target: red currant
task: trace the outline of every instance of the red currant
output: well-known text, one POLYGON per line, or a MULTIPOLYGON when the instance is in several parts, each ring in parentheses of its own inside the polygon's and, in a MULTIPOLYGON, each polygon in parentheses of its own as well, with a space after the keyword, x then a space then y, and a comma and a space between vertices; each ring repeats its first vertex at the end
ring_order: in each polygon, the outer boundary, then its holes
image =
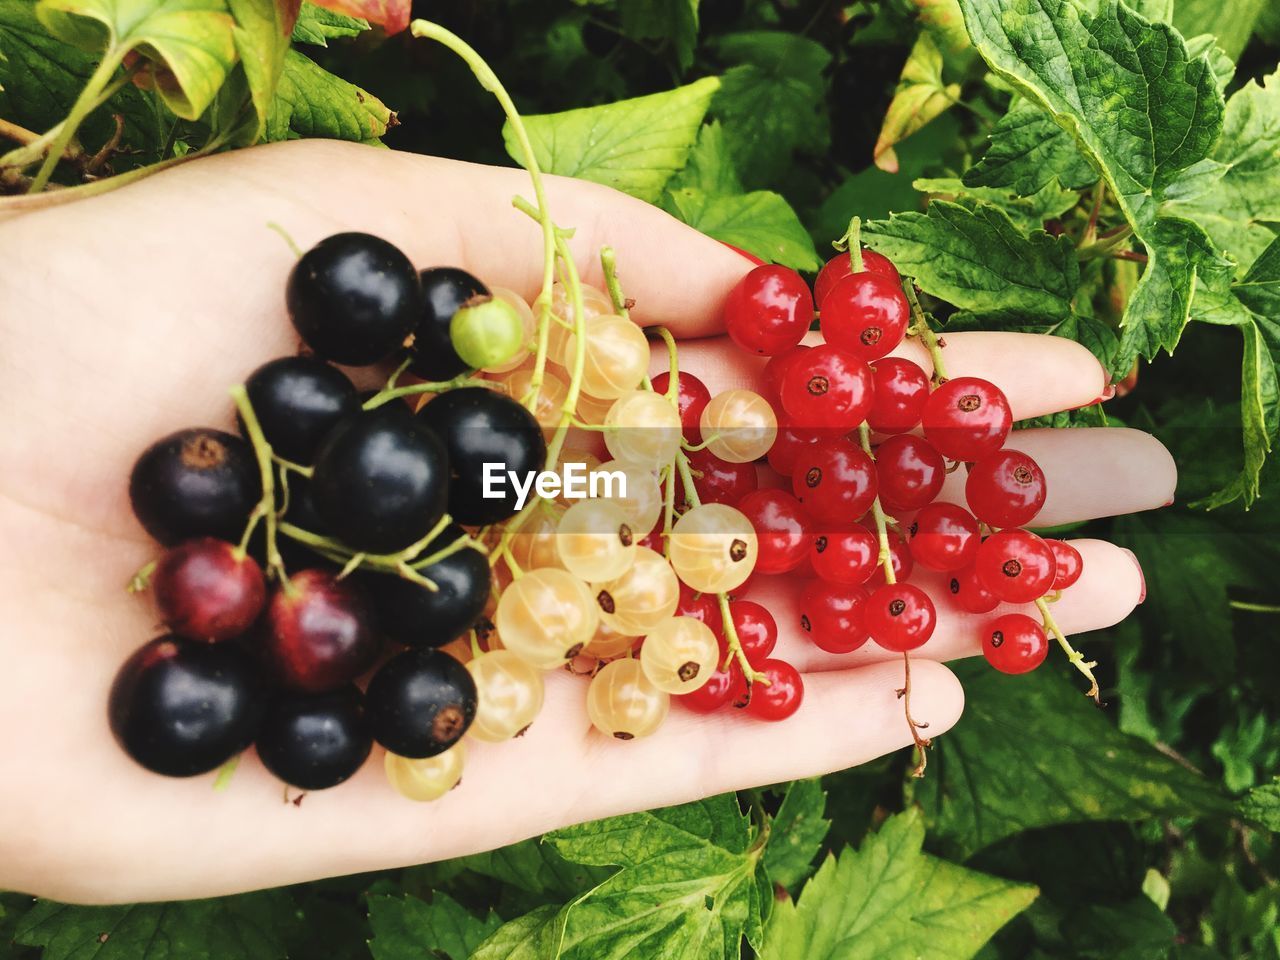
POLYGON ((1056 565, 1052 549, 1039 536, 1024 530, 1012 529, 998 532, 987 538, 979 548, 975 562, 976 570, 984 586, 999 599, 1013 603, 1027 603, 1044 596, 1052 587, 1056 572, 1056 565))
POLYGON ((735 703, 745 700, 748 695, 748 688, 739 663, 735 661, 726 669, 718 669, 712 674, 704 685, 687 694, 674 696, 673 699, 694 712, 708 714, 735 703))
POLYGON ((780 400, 781 385, 787 371, 792 364, 812 348, 802 344, 791 349, 775 355, 766 363, 761 374, 761 387, 759 392, 776 405, 780 400))
MULTIPOLYGON (((703 381, 694 375, 685 371, 678 371, 677 405, 685 438, 695 444, 701 441, 699 422, 703 410, 711 400, 710 391, 703 381)), ((659 374, 652 379, 652 385, 655 393, 666 394, 670 383, 670 374, 665 372, 659 374)))
MULTIPOLYGON (((828 261, 819 273, 814 284, 814 299, 820 310, 826 296, 839 281, 853 274, 853 268, 850 253, 841 253, 828 261)), ((901 283, 900 273, 889 259, 878 253, 864 248, 862 251, 863 271, 884 276, 897 283, 901 283)))
POLYGON ((727 331, 736 344, 747 352, 772 356, 797 345, 812 323, 814 312, 812 296, 807 284, 795 271, 778 265, 762 265, 749 272, 729 295, 725 305, 725 316, 727 331))
MULTIPOLYGON (((894 530, 888 530, 887 534, 892 568, 894 572, 895 580, 902 581, 909 579, 914 568, 914 559, 909 545, 906 539, 894 530)), ((886 583, 883 566, 878 562, 869 581, 869 586, 877 586, 886 583)), ((869 524, 863 524, 869 528, 873 535, 878 537, 873 527, 869 524)))
POLYGON ((914 429, 919 423, 930 393, 929 378, 922 368, 909 360, 895 357, 883 357, 873 364, 874 401, 867 417, 868 424, 875 431, 885 434, 903 433, 914 429))
POLYGON ((868 593, 860 586, 834 583, 822 580, 814 580, 805 585, 800 598, 800 627, 815 645, 828 653, 843 654, 860 648, 869 639, 865 627, 865 609, 868 593))
POLYGON ((1049 646, 1048 639, 1041 624, 1025 614, 1012 613, 999 617, 989 625, 982 637, 983 654, 989 664, 1002 673, 1011 674, 1023 674, 1035 669, 1046 659, 1049 646))
MULTIPOLYGON (((758 488, 758 478, 754 463, 735 463, 723 460, 705 449, 688 452, 688 461, 695 488, 702 503, 716 503, 734 506, 744 497, 758 488)), ((687 497, 681 480, 677 488, 678 502, 684 502, 687 497)))
POLYGON ((941 490, 946 478, 946 461, 926 440, 910 434, 900 434, 888 438, 876 449, 876 463, 879 495, 883 505, 894 511, 906 511, 918 509, 933 501, 941 490))
POLYGON ((992 527, 1003 528, 1024 526, 1035 518, 1046 500, 1046 481, 1043 471, 1034 459, 1025 453, 1011 449, 1002 449, 975 462, 970 469, 966 484, 966 499, 975 516, 992 527))
POLYGON ((897 652, 903 652, 915 649, 926 643, 933 633, 936 623, 936 612, 933 602, 923 590, 910 583, 883 584, 872 592, 867 602, 866 627, 873 640, 883 648, 897 652))
POLYGON ((230 639, 246 632, 259 616, 266 602, 266 587, 262 570, 253 558, 242 554, 230 543, 209 536, 183 542, 170 548, 158 561, 151 583, 162 621, 175 633, 193 640, 218 641, 230 639))
POLYGON ((855 525, 817 534, 812 539, 809 556, 816 575, 827 582, 855 585, 865 583, 875 570, 878 560, 879 545, 876 535, 864 527, 855 525))
POLYGON ((708 593, 699 593, 680 581, 678 603, 673 616, 694 618, 706 624, 716 636, 721 636, 723 629, 723 619, 717 595, 708 593))
POLYGON ((933 391, 925 405, 921 420, 925 436, 939 452, 949 459, 960 461, 974 461, 1001 448, 1011 430, 1012 416, 1007 399, 1002 391, 989 381, 972 377, 960 377, 946 382, 933 391))
POLYGON ((792 495, 780 489, 769 488, 754 491, 738 501, 737 508, 747 517, 756 532, 758 541, 758 556, 754 570, 763 574, 778 574, 795 570, 808 551, 810 521, 799 501, 792 495))
POLYGON ((757 602, 746 600, 734 600, 729 605, 731 617, 738 639, 750 663, 762 662, 775 648, 778 637, 778 629, 775 619, 767 609, 757 602))
POLYGON ((900 284, 880 274, 864 272, 841 279, 824 298, 821 314, 821 330, 826 341, 867 361, 882 358, 900 344, 910 321, 910 306, 900 284))
POLYGON ((990 612, 999 606, 1000 600, 984 586, 975 567, 971 565, 953 574, 949 581, 949 588, 953 601, 960 609, 973 614, 981 614, 990 612))
POLYGON ((1065 541, 1054 539, 1045 539, 1054 555, 1056 571, 1052 587, 1053 590, 1063 590, 1075 584, 1080 578, 1083 571, 1083 559, 1079 551, 1073 546, 1065 541))
POLYGON ((866 417, 874 398, 873 378, 867 364, 854 355, 828 344, 824 344, 807 351, 785 371, 781 389, 781 404, 797 426, 813 428, 825 427, 848 431, 858 427, 866 417))
POLYGON ((846 438, 821 441, 806 449, 796 461, 792 473, 793 491, 813 519, 819 523, 842 524, 858 520, 870 507, 876 496, 876 474, 874 462, 862 450, 846 438))
POLYGON ((803 699, 804 689, 801 676, 794 666, 784 661, 776 659, 766 659, 755 668, 763 674, 768 682, 752 684, 749 701, 746 706, 746 712, 757 719, 768 721, 781 721, 793 715, 799 708, 803 699))
POLYGON ((981 540, 978 522, 969 512, 956 505, 943 502, 936 502, 923 507, 916 516, 910 527, 910 548, 913 559, 928 569, 947 572, 960 570, 971 565, 976 556, 981 540))
POLYGON ((784 412, 779 418, 778 429, 774 442, 767 455, 769 465, 778 473, 789 476, 797 459, 805 448, 817 442, 820 438, 830 433, 819 430, 795 426, 789 416, 784 412))

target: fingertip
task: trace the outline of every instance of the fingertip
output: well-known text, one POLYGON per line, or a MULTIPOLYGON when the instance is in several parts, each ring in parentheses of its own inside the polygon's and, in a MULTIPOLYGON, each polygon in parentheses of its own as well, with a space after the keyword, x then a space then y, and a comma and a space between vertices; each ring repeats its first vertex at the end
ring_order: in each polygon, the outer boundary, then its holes
POLYGON ((1056 622, 1068 634, 1082 633, 1111 627, 1127 618, 1145 597, 1145 580, 1139 560, 1132 552, 1105 541, 1094 539, 1079 539, 1068 542, 1080 552, 1083 562, 1083 571, 1080 581, 1065 590, 1051 608, 1056 622))

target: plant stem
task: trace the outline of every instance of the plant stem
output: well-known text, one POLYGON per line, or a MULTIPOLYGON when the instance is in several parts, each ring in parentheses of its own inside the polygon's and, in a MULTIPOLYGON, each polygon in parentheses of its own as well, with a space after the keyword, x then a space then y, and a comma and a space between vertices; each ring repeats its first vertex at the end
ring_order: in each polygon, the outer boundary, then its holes
POLYGON ((77 98, 57 135, 51 143, 43 163, 32 181, 29 193, 35 194, 44 190, 57 165, 79 127, 98 104, 99 97, 110 82, 120 62, 121 52, 108 50, 77 98))
POLYGON ((1133 234, 1133 228, 1126 223, 1103 234, 1095 241, 1077 248, 1077 257, 1081 260, 1086 260, 1106 255, 1127 241, 1133 234))
POLYGON ((615 252, 612 247, 606 246, 601 249, 600 257, 607 288, 616 313, 626 319, 630 319, 628 302, 623 295, 620 283, 617 276, 615 252))
POLYGON ((259 518, 264 519, 266 524, 266 555, 268 576, 274 575, 282 582, 287 581, 287 574, 277 544, 277 519, 274 492, 274 462, 272 449, 263 432, 244 385, 236 385, 230 392, 255 453, 259 468, 262 490, 262 497, 251 518, 239 549, 243 553, 253 529, 259 518))
POLYGON ((1045 629, 1051 633, 1067 656, 1070 663, 1076 667, 1090 683, 1090 688, 1086 694, 1101 706, 1099 685, 1092 669, 1097 666, 1097 661, 1086 661, 1081 653, 1074 649, 1052 616, 1048 603, 1043 597, 1034 601, 1042 616, 1045 629))
POLYGON ((945 362, 942 356, 940 341, 930 326, 920 305, 914 282, 909 279, 904 288, 911 307, 913 320, 911 330, 921 341, 928 351, 934 368, 932 378, 935 384, 941 384, 948 379, 945 362))
POLYGON ((832 244, 838 250, 848 250, 852 272, 857 273, 864 272, 864 267, 861 242, 860 241, 861 218, 855 215, 851 220, 845 235, 832 244))

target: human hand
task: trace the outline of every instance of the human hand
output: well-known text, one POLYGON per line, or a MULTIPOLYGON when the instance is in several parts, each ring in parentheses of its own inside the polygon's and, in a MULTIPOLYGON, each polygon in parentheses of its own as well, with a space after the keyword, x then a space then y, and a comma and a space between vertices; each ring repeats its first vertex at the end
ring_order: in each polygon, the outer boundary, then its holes
MULTIPOLYGON (((462 855, 506 844, 562 825, 830 771, 867 761, 912 742, 899 699, 901 659, 870 644, 847 656, 826 655, 797 635, 794 587, 786 578, 763 578, 750 595, 769 606, 782 628, 778 652, 805 673, 806 703, 783 724, 676 710, 651 738, 624 743, 591 732, 580 681, 561 673, 547 676, 547 705, 525 737, 505 743, 473 745, 462 785, 432 805, 414 805, 391 791, 374 761, 342 788, 311 795, 300 805, 282 804, 280 785, 253 759, 241 764, 228 791, 214 793, 211 776, 179 781, 157 777, 134 765, 111 739, 104 710, 111 679, 126 655, 158 632, 149 604, 126 594, 122 586, 156 551, 128 510, 127 481, 133 460, 154 439, 182 426, 231 426, 227 390, 262 362, 297 349, 283 309, 283 287, 293 256, 266 223, 280 222, 304 247, 333 232, 356 228, 388 238, 420 265, 456 264, 532 299, 541 280, 541 246, 537 227, 508 203, 528 187, 522 173, 322 141, 286 143, 197 161, 116 192, 11 219, 0 230, 0 407, 8 421, 0 445, 0 525, 9 548, 0 560, 1 655, 10 684, 0 709, 0 886, 73 901, 126 901, 204 896, 462 855)), ((664 323, 681 339, 718 334, 722 299, 751 264, 643 203, 591 184, 551 179, 548 200, 558 223, 579 228, 570 243, 587 281, 599 285, 598 247, 612 244, 639 323, 664 323)), ((1171 498, 1176 474, 1168 454, 1153 439, 1129 429, 1020 432, 1018 446, 1038 458, 1048 478, 1049 497, 1038 523, 1053 524, 1158 507, 1171 498)), ((1055 337, 970 333, 946 336, 949 373, 986 376, 1005 390, 1018 420, 1090 403, 1103 394, 1106 374, 1085 349, 1055 337)), ((1101 541, 1078 541, 1086 572, 1053 608, 1068 634, 1101 628, 1122 619, 1142 597, 1142 577, 1133 556, 1101 541)), ((937 736, 960 717, 963 692, 941 661, 978 652, 974 619, 940 603, 937 633, 913 660, 913 712, 937 736)), ((682 343, 682 364, 718 390, 753 383, 760 365, 720 338, 682 343)))

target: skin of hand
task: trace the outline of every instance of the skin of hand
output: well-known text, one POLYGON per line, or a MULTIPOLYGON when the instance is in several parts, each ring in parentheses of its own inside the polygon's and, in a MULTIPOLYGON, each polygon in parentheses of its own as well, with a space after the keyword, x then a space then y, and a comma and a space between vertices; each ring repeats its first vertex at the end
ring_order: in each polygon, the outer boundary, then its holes
MULTIPOLYGON (((463 783, 433 805, 408 802, 385 785, 380 748, 352 782, 285 805, 279 784, 249 755, 225 792, 212 791, 212 774, 187 780, 158 777, 134 765, 112 740, 104 712, 111 678, 130 651, 161 632, 150 600, 124 592, 129 575, 158 553, 130 513, 126 487, 133 460, 154 439, 188 425, 233 426, 227 390, 267 359, 296 352, 298 342, 284 311, 284 282, 294 256, 267 223, 278 222, 305 248, 333 232, 359 229, 390 239, 420 265, 454 264, 533 299, 541 280, 541 233, 509 200, 531 194, 524 173, 324 141, 282 143, 196 161, 112 193, 0 219, 0 409, 0 527, 7 547, 0 557, 0 656, 7 680, 0 715, 0 887, 74 902, 117 902, 209 896, 462 855, 504 845, 558 826, 850 767, 910 743, 900 700, 902 659, 869 643, 849 656, 826 655, 798 636, 795 583, 764 577, 751 594, 771 608, 782 630, 777 652, 805 673, 806 700, 796 716, 778 725, 675 709, 656 736, 623 744, 589 729, 581 679, 548 674, 546 707, 525 737, 504 744, 470 743, 463 783)), ((722 299, 752 264, 648 205, 595 184, 548 178, 549 204, 558 224, 578 228, 570 244, 587 282, 601 285, 598 248, 611 243, 638 323, 664 323, 683 339, 681 363, 717 389, 752 384, 761 364, 719 338, 722 299)), ((1154 508, 1171 500, 1176 472, 1168 453, 1144 433, 1121 429, 1019 432, 1016 445, 1039 459, 1049 480, 1046 525, 1154 508)), ((947 335, 949 374, 988 376, 1008 393, 1016 419, 1090 404, 1105 393, 1106 373, 1085 349, 1060 338, 993 333, 947 335)), ((1101 541, 1078 541, 1086 572, 1053 609, 1070 634, 1102 628, 1123 619, 1144 596, 1141 571, 1132 555, 1101 541)), ((943 660, 977 654, 976 621, 941 602, 937 632, 913 664, 913 711, 935 737, 959 719, 964 695, 943 660)), ((942 498, 963 497, 956 474, 942 498)), ((901 350, 927 365, 925 353, 908 343, 901 350)))

